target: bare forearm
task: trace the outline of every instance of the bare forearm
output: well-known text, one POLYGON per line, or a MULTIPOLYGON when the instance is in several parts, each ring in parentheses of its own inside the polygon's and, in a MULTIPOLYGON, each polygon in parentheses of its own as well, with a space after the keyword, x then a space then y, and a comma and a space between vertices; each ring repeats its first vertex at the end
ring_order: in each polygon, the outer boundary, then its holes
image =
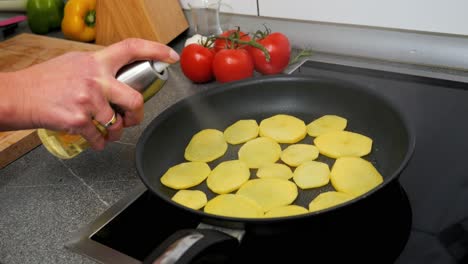
POLYGON ((26 98, 24 93, 25 87, 24 88, 25 82, 21 78, 19 72, 0 72, 0 86, 1 92, 0 101, 0 131, 14 130, 32 128, 33 126, 30 114, 26 108, 25 110, 25 102, 26 98))

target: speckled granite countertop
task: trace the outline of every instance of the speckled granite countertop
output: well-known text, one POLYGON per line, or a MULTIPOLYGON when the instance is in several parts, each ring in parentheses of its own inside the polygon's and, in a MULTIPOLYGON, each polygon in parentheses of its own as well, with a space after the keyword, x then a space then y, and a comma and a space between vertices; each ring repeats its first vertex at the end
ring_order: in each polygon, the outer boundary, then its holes
MULTIPOLYGON (((142 184, 138 177, 135 166, 135 150, 139 137, 149 123, 160 113, 179 100, 203 90, 208 89, 218 84, 196 85, 189 82, 183 75, 178 64, 169 67, 169 79, 163 89, 145 104, 145 119, 139 126, 126 129, 120 141, 111 144, 101 152, 88 151, 71 160, 60 160, 54 157, 41 145, 0 171, 0 262, 5 264, 52 263, 96 263, 92 260, 65 249, 64 245, 79 228, 91 222, 117 201, 124 197, 132 190, 142 184)), ((390 63, 316 53, 311 59, 313 60, 379 68, 444 78, 468 82, 468 75, 466 71, 456 71, 390 63)), ((179 52, 183 44, 180 40, 172 45, 179 52)))

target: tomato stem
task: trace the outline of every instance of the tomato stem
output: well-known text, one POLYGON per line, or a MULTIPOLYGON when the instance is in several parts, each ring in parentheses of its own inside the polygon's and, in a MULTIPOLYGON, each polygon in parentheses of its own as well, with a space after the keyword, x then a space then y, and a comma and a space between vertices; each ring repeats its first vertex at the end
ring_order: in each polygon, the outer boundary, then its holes
POLYGON ((213 47, 215 39, 216 38, 210 37, 206 37, 208 38, 203 38, 200 40, 200 44, 205 47, 208 48, 209 48, 213 47))
POLYGON ((289 63, 289 65, 291 65, 297 62, 301 59, 305 57, 308 57, 312 55, 314 53, 310 50, 308 49, 304 49, 300 51, 289 63))
POLYGON ((269 35, 270 33, 271 35, 271 29, 269 28, 264 24, 262 25, 266 28, 265 29, 263 32, 262 30, 258 30, 254 33, 253 38, 255 40, 262 39, 269 35))
MULTIPOLYGON (((257 42, 253 39, 249 41, 245 41, 241 40, 239 34, 235 32, 234 33, 227 37, 221 36, 217 36, 214 38, 222 39, 234 44, 246 45, 254 47, 260 49, 264 53, 266 61, 269 62, 270 60, 270 56, 269 52, 264 46, 257 42)), ((235 48, 239 45, 231 45, 230 44, 231 48, 235 48)))

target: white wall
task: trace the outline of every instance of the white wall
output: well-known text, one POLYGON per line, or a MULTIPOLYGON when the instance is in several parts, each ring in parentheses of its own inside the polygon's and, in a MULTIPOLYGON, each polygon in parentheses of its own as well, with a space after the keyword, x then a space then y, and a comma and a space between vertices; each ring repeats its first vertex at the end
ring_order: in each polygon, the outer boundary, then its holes
MULTIPOLYGON (((468 36, 468 0, 390 0, 386 1, 376 0, 257 0, 222 0, 223 5, 222 12, 247 15, 309 21, 318 22, 326 22, 350 25, 368 26, 382 28, 399 29, 424 32, 463 35, 468 36)), ((188 9, 187 2, 194 0, 179 0, 184 9, 188 9)))
POLYGON ((292 0, 284 1, 258 0, 260 16, 287 18, 358 25, 431 32, 453 34, 468 35, 468 0, 391 0, 387 1, 371 0, 292 0))
MULTIPOLYGON (((257 0, 221 0, 221 12, 237 14, 250 15, 258 16, 257 5, 257 0)), ((196 1, 217 2, 217 0, 179 0, 182 6, 182 8, 187 10, 189 9, 188 4, 189 2, 196 1)))

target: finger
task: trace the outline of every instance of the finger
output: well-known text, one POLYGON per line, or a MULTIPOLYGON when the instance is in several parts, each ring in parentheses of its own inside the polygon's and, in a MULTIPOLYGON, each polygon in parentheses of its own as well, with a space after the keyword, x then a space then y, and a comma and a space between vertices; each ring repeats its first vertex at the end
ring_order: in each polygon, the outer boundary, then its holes
POLYGON ((99 128, 93 123, 92 127, 87 126, 82 133, 83 137, 87 140, 92 148, 96 150, 102 150, 105 146, 108 141, 114 141, 119 140, 121 136, 123 131, 122 126, 123 128, 123 123, 122 118, 116 113, 116 119, 115 123, 107 127, 103 127, 99 128))
MULTIPOLYGON (((90 105, 90 109, 92 117, 99 124, 101 129, 104 130, 109 123, 112 122, 115 117, 115 112, 110 105, 109 102, 104 93, 106 89, 103 88, 103 90, 101 94, 95 94, 97 95, 91 97, 90 105)), ((104 131, 100 131, 103 132, 104 134, 104 131)))
POLYGON ((112 125, 108 127, 107 128, 107 135, 106 140, 109 141, 116 141, 120 139, 123 132, 123 121, 122 117, 118 114, 116 114, 116 117, 117 121, 112 125))
POLYGON ((108 82, 108 87, 105 91, 105 95, 108 100, 119 107, 122 112, 123 122, 123 127, 133 126, 139 124, 143 120, 144 110, 144 102, 142 94, 130 87, 125 84, 114 79, 110 79, 108 82))
POLYGON ((81 134, 86 140, 94 150, 103 150, 106 144, 106 140, 104 136, 96 127, 93 122, 90 121, 88 125, 82 129, 81 134))
POLYGON ((179 55, 173 49, 166 45, 156 42, 134 38, 130 38, 113 44, 104 49, 99 50, 95 54, 98 58, 103 60, 111 66, 114 67, 114 73, 123 66, 131 62, 139 60, 157 60, 169 63, 173 63, 179 60, 179 55))

